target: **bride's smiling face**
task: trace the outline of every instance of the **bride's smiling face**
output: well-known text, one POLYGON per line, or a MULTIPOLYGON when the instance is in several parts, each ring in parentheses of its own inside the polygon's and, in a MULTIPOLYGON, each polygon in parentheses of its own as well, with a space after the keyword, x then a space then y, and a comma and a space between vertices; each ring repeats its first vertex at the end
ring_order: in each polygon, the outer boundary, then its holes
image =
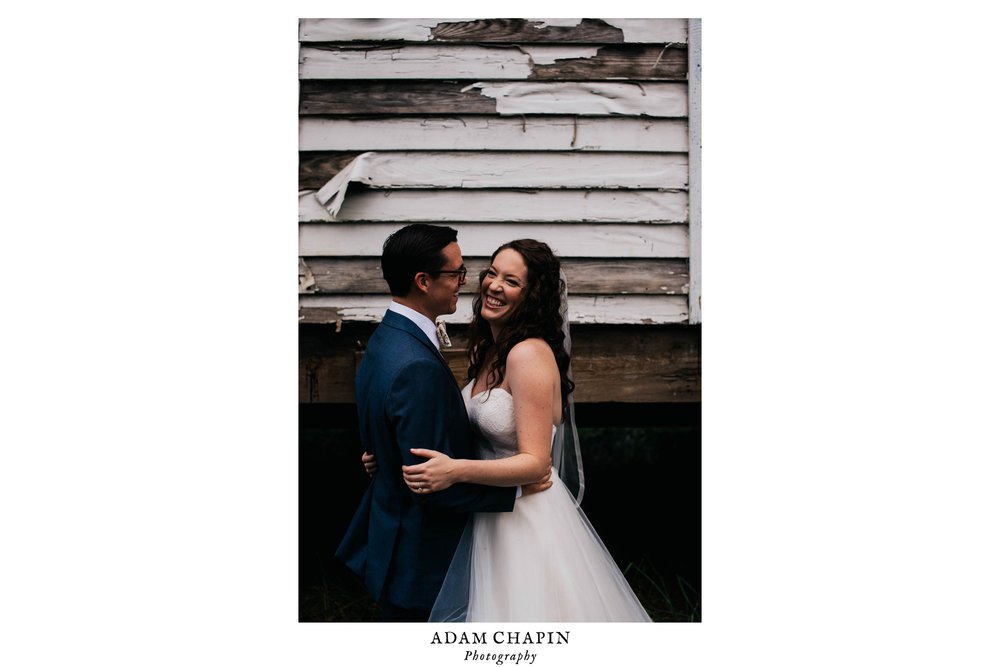
POLYGON ((481 317, 492 324, 502 325, 523 299, 527 283, 528 270, 523 258, 517 251, 507 248, 498 253, 487 270, 481 285, 482 300, 481 317))

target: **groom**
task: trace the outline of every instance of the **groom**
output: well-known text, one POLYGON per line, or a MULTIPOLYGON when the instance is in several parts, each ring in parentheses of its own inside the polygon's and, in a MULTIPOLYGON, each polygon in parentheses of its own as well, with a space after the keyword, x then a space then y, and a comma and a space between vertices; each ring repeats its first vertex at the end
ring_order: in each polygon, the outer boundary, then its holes
MULTIPOLYGON (((513 511, 516 489, 459 483, 439 493, 414 493, 404 484, 400 466, 421 463, 409 450, 414 447, 432 448, 455 458, 475 458, 465 406, 454 376, 440 353, 434 321, 440 316, 454 313, 466 272, 454 228, 414 223, 391 234, 384 243, 381 264, 393 301, 370 339, 355 381, 361 443, 367 452, 372 452, 379 467, 335 555, 362 578, 382 610, 383 621, 427 621, 470 511, 513 511)), ((524 494, 543 490, 552 484, 546 480, 524 487, 524 494)))

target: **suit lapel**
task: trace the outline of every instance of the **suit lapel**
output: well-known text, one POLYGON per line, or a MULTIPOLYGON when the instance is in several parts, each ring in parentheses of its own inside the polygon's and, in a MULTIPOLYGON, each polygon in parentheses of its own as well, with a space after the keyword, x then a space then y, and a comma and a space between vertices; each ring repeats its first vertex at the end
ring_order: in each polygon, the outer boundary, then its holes
POLYGON ((430 341, 426 335, 417 325, 407 318, 397 313, 387 310, 382 320, 382 324, 405 333, 415 338, 418 342, 424 346, 451 372, 448 365, 439 349, 430 341))

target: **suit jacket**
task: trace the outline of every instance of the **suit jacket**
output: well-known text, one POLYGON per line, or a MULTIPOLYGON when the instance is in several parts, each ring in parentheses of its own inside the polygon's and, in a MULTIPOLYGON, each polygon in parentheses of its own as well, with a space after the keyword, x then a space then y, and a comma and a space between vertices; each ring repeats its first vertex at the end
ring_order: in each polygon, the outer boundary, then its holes
POLYGON ((436 348, 413 322, 389 310, 370 339, 355 382, 361 441, 366 450, 374 453, 379 466, 336 553, 347 566, 362 577, 375 600, 410 609, 431 609, 467 521, 469 511, 512 511, 516 489, 459 483, 443 491, 419 495, 411 492, 402 480, 401 466, 424 461, 408 452, 411 447, 433 448, 455 458, 475 458, 466 409, 454 376, 436 348))

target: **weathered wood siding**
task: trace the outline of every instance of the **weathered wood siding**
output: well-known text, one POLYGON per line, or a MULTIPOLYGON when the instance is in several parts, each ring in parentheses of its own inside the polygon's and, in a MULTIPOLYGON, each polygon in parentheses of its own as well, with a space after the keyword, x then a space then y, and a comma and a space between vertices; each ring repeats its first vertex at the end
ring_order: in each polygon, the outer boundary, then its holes
MULTIPOLYGON (((389 299, 377 262, 385 236, 406 223, 421 221, 455 226, 471 277, 486 265, 490 253, 505 240, 528 237, 547 241, 564 262, 571 293, 570 318, 575 328, 576 371, 610 378, 615 391, 590 393, 582 386, 577 400, 699 401, 697 344, 675 328, 700 321, 699 294, 692 295, 692 241, 700 242, 699 230, 692 223, 692 166, 689 73, 693 61, 689 46, 690 21, 682 19, 303 19, 300 23, 300 170, 299 174, 300 320, 303 326, 378 322, 389 299), (676 343, 686 350, 683 364, 666 354, 639 355, 652 378, 639 382, 624 355, 641 341, 653 341, 651 350, 666 350, 676 343), (607 326, 616 326, 617 350, 588 357, 610 335, 607 326)), ((303 401, 352 401, 348 380, 318 373, 324 357, 303 352, 303 401), (322 375, 326 390, 313 386, 322 375)), ((468 284, 451 323, 468 322, 475 286, 468 284)), ((325 366, 348 368, 347 358, 325 366)))

